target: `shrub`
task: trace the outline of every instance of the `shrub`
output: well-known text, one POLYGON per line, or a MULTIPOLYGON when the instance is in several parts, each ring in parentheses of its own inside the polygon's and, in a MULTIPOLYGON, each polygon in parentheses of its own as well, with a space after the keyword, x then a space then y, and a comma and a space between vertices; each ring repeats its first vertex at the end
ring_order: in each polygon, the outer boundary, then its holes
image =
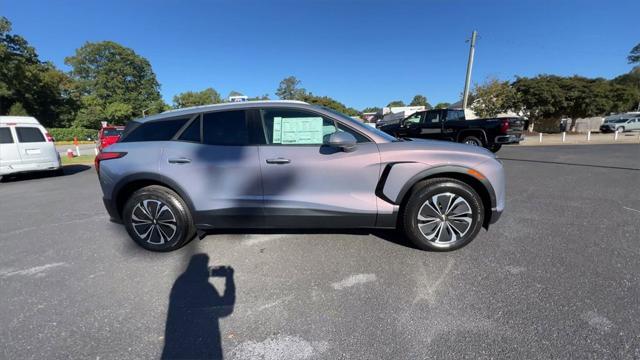
POLYGON ((73 141, 75 136, 80 141, 89 139, 89 138, 93 140, 97 138, 98 131, 93 129, 79 128, 49 128, 48 131, 51 136, 53 136, 56 141, 73 141))

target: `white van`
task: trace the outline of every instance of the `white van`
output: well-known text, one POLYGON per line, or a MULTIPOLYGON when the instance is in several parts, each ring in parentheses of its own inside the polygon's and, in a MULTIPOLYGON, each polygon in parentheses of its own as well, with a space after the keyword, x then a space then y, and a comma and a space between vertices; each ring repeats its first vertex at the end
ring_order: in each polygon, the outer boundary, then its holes
POLYGON ((0 116, 0 176, 5 175, 22 172, 41 171, 54 171, 61 175, 62 169, 59 153, 55 150, 53 139, 42 125, 34 117, 16 116, 0 116))

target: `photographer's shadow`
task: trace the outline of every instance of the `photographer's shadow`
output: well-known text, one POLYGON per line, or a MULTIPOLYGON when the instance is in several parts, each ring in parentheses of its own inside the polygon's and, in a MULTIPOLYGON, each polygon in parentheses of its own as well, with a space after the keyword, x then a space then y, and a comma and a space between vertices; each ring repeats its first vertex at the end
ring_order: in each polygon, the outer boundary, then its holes
POLYGON ((177 278, 171 290, 165 332, 165 342, 162 354, 162 359, 223 359, 219 319, 232 314, 235 301, 235 286, 233 276, 233 267, 223 267, 209 268, 209 257, 205 254, 195 254, 191 258, 186 270, 177 278), (222 297, 209 280, 210 276, 225 277, 225 288, 222 297))

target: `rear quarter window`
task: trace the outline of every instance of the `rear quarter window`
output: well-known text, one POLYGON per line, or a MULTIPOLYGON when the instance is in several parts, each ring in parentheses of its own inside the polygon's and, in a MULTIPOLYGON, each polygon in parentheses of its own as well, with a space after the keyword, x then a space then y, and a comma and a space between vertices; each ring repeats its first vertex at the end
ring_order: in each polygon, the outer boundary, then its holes
POLYGON ((162 120, 143 123, 140 125, 134 128, 130 132, 125 131, 126 134, 120 142, 133 142, 156 141, 166 141, 172 139, 179 129, 180 129, 185 125, 189 118, 178 118, 180 119, 162 120))
POLYGON ((44 142, 46 141, 43 134, 38 128, 32 127, 15 127, 19 143, 25 143, 44 142))
POLYGON ((10 129, 11 128, 0 128, 0 144, 9 144, 14 142, 13 139, 10 129))

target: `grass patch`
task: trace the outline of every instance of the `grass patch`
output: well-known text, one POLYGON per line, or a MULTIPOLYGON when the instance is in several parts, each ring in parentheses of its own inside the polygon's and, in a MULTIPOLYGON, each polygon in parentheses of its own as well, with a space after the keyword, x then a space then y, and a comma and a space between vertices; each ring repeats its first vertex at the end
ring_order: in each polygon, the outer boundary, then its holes
POLYGON ((62 156, 61 155, 61 159, 62 165, 77 164, 92 164, 94 161, 95 157, 94 153, 90 155, 83 155, 72 158, 68 158, 66 155, 62 156))

